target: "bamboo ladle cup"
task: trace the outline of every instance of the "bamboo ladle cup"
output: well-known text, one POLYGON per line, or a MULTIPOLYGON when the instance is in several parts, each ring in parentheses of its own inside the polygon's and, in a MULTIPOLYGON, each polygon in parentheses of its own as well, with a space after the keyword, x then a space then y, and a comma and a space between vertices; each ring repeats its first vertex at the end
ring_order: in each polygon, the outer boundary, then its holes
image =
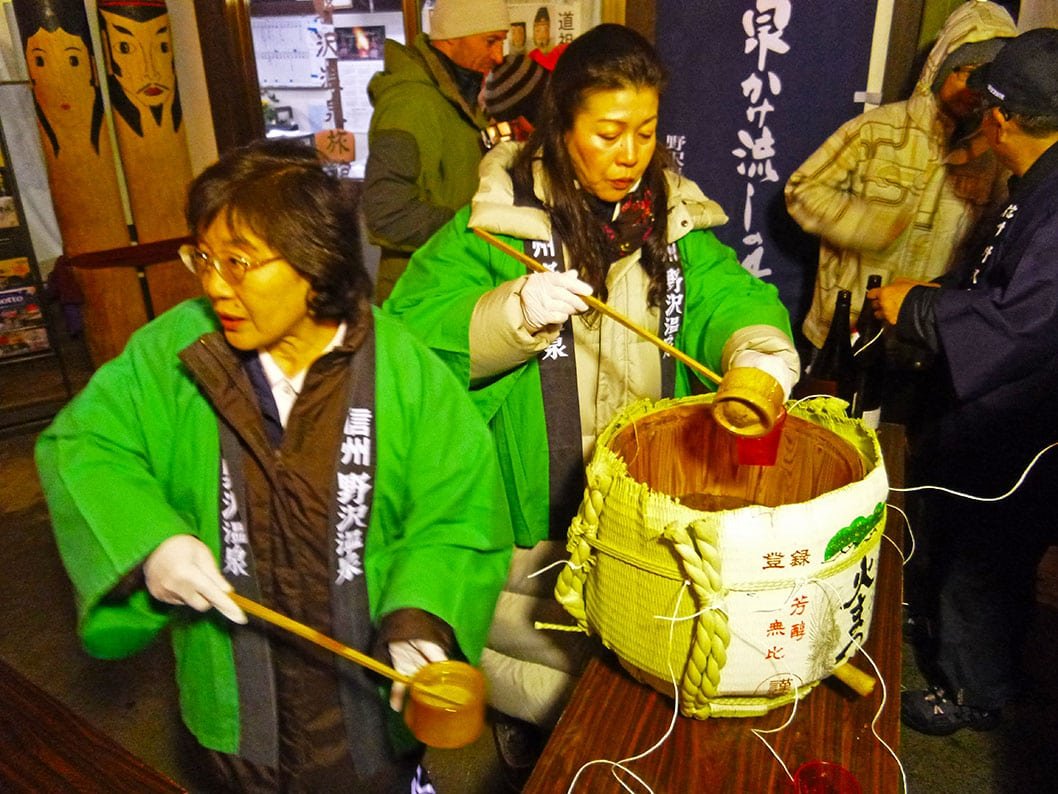
POLYGON ((409 704, 405 711, 405 719, 412 731, 423 743, 433 747, 456 748, 471 743, 480 735, 484 722, 484 681, 480 671, 465 663, 451 660, 426 664, 415 676, 409 676, 308 626, 237 593, 231 591, 228 596, 248 614, 303 638, 347 660, 408 687, 409 704))
MULTIPOLYGON (((719 424, 735 435, 747 437, 759 437, 769 432, 783 409, 782 390, 778 382, 768 374, 750 367, 730 369, 726 380, 694 359, 594 296, 580 296, 588 306, 601 314, 609 317, 681 362, 719 387, 714 404, 714 417, 719 424)), ((474 233, 489 244, 520 262, 534 272, 545 273, 550 271, 541 263, 482 229, 474 228, 474 233)))

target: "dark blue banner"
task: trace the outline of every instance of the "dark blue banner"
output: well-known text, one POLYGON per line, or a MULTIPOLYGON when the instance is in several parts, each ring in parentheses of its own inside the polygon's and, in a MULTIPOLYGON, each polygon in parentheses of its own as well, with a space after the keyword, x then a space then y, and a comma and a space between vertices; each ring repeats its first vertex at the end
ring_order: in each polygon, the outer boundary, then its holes
POLYGON ((782 192, 788 177, 840 124, 864 110, 853 95, 865 91, 876 4, 853 0, 795 3, 789 0, 657 0, 657 46, 670 72, 670 85, 662 104, 660 138, 673 151, 685 174, 697 182, 706 195, 720 203, 731 220, 715 233, 737 251, 744 267, 777 286, 797 328, 808 307, 816 270, 817 244, 786 213, 782 192))

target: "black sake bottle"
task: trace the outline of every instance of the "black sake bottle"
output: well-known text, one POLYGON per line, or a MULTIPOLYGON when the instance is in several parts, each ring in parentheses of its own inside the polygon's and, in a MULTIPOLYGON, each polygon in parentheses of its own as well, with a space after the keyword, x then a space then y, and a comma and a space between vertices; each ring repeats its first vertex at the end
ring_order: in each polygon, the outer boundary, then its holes
MULTIPOLYGON (((869 428, 877 428, 880 421, 882 398, 885 375, 885 340, 883 334, 883 322, 874 316, 870 300, 865 295, 863 306, 857 319, 852 350, 854 366, 854 386, 848 414, 855 418, 862 418, 869 428)), ((881 275, 870 275, 867 280, 866 291, 881 287, 881 275)))
POLYGON ((850 324, 851 302, 851 293, 847 290, 839 290, 837 297, 834 313, 827 336, 822 347, 809 368, 798 391, 803 396, 818 394, 833 395, 850 402, 855 386, 855 373, 852 350, 850 324))

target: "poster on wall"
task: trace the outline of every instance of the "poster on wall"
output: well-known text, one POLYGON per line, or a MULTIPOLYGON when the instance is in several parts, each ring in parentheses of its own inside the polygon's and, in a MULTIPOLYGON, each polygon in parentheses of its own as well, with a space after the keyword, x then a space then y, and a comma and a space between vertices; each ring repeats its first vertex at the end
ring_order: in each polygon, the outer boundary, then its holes
POLYGON ((363 60, 381 60, 383 56, 386 29, 384 25, 370 25, 372 26, 334 27, 335 54, 339 61, 363 60))
POLYGON ((32 285, 33 283, 32 273, 28 257, 22 256, 0 260, 0 289, 7 289, 32 285))
POLYGON ((782 191, 789 176, 840 124, 864 110, 853 96, 866 88, 876 4, 845 0, 822 4, 795 4, 790 0, 658 0, 656 40, 671 79, 661 107, 659 137, 672 152, 680 169, 723 207, 730 221, 714 232, 735 251, 746 269, 776 286, 796 328, 805 314, 815 278, 817 245, 786 213, 782 191))
POLYGON ((510 54, 528 54, 534 51, 546 58, 557 45, 568 43, 585 29, 580 2, 561 2, 541 3, 508 3, 511 26, 508 34, 506 50, 510 54))
POLYGON ((346 129, 359 132, 366 132, 369 126, 372 109, 367 95, 367 85, 373 75, 382 69, 387 25, 355 25, 347 27, 335 26, 335 37, 337 53, 337 71, 342 110, 346 129))
POLYGON ((259 85, 266 88, 323 87, 326 83, 326 57, 333 57, 333 27, 324 24, 314 15, 298 16, 251 16, 251 27, 259 85))

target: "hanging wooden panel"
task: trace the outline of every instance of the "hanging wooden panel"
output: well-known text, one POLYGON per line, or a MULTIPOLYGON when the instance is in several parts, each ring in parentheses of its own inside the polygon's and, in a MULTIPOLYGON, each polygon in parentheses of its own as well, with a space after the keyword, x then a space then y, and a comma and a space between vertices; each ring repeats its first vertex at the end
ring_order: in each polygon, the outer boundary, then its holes
MULTIPOLYGON (((51 193, 66 255, 71 255, 128 245, 130 241, 109 134, 105 126, 103 99, 93 57, 87 18, 82 0, 16 0, 13 4, 30 77, 51 193)), ((138 291, 135 272, 108 268, 77 276, 84 295, 84 316, 86 343, 96 366, 119 352, 128 334, 123 330, 128 321, 139 325, 147 318, 138 291)))
MULTIPOLYGON (((106 68, 107 87, 137 242, 146 243, 182 236, 187 231, 183 211, 192 171, 176 74, 168 8, 164 0, 98 0, 99 29, 106 68)), ((196 279, 177 261, 153 266, 147 275, 153 308, 159 313, 185 299, 200 294, 196 279)))

